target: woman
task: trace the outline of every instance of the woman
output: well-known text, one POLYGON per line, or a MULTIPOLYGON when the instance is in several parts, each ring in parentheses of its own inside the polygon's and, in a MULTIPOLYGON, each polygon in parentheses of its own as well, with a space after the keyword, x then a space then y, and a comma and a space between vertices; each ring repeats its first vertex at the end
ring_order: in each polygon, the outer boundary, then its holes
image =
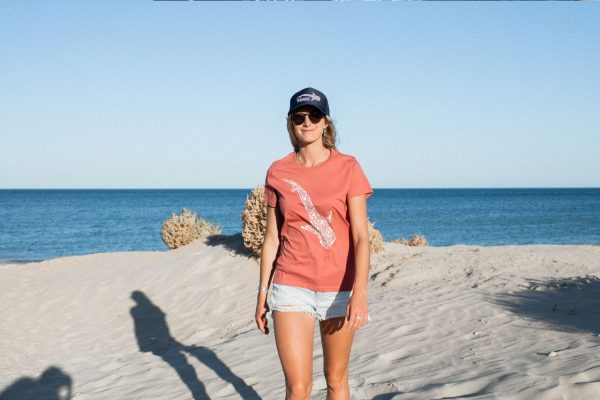
POLYGON ((268 335, 267 312, 272 314, 276 344, 286 381, 286 399, 310 399, 312 387, 312 375, 314 318, 318 318, 324 357, 324 370, 327 383, 327 399, 349 399, 348 372, 349 357, 355 331, 368 322, 367 278, 370 261, 366 201, 373 191, 361 167, 354 157, 340 153, 335 149, 336 131, 330 116, 327 98, 322 92, 312 88, 306 88, 294 94, 290 101, 287 128, 294 151, 272 163, 267 172, 265 184, 265 201, 268 205, 266 230, 261 257, 260 279, 255 318, 260 331, 268 335), (272 277, 274 282, 269 296, 269 288, 272 277))

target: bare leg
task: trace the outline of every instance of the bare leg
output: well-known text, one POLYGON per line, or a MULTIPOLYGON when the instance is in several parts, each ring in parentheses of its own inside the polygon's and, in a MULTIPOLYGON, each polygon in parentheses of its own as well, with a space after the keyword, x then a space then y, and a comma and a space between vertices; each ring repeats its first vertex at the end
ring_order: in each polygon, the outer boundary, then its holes
POLYGON ((288 312, 272 311, 276 344, 285 377, 286 385, 286 400, 310 400, 312 388, 313 354, 314 330, 314 317, 303 312, 288 312))
POLYGON ((320 321, 321 340, 323 348, 324 362, 324 371, 327 384, 327 400, 349 400, 348 369, 350 355, 354 332, 347 329, 346 324, 345 317, 328 319, 324 321, 320 321))

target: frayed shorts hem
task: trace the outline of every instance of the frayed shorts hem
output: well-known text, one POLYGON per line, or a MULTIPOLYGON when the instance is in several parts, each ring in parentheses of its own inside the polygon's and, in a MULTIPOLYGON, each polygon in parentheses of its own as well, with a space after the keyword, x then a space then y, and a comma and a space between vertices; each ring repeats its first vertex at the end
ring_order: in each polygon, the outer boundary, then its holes
POLYGON ((274 283, 272 289, 269 294, 267 300, 270 310, 274 311, 289 312, 303 312, 321 321, 333 318, 346 317, 347 305, 353 291, 325 292, 319 292, 306 288, 290 285, 278 284, 274 283))
POLYGON ((272 319, 272 313, 273 311, 284 312, 301 312, 311 316, 312 317, 320 321, 324 321, 330 319, 342 317, 346 317, 346 314, 339 315, 331 314, 320 317, 315 311, 311 310, 307 310, 299 308, 291 307, 293 308, 284 308, 278 307, 276 308, 275 308, 270 311, 271 317, 272 319))

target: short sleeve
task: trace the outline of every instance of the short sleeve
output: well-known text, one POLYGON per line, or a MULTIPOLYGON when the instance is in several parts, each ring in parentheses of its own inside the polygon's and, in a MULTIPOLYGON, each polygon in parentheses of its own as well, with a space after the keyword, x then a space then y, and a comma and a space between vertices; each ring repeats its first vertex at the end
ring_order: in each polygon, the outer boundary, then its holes
POLYGON ((369 182, 358 161, 355 161, 350 174, 350 182, 347 197, 349 199, 357 195, 365 194, 365 199, 371 196, 373 192, 372 188, 369 182))
POLYGON ((268 206, 272 207, 276 207, 277 203, 277 198, 275 190, 273 186, 272 185, 272 178, 269 170, 267 173, 265 180, 264 201, 268 206))

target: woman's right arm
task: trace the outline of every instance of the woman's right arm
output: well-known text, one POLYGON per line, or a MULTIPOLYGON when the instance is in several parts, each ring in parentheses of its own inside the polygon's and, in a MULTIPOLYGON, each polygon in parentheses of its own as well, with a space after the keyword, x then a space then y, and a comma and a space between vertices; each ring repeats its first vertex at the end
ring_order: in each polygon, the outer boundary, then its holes
MULTIPOLYGON (((273 274, 273 269, 280 243, 279 234, 281 227, 281 215, 276 207, 267 206, 266 230, 261 253, 260 270, 259 286, 268 288, 273 274)), ((267 292, 258 291, 255 319, 259 330, 265 334, 269 333, 267 323, 266 312, 268 311, 267 298, 267 292)))

